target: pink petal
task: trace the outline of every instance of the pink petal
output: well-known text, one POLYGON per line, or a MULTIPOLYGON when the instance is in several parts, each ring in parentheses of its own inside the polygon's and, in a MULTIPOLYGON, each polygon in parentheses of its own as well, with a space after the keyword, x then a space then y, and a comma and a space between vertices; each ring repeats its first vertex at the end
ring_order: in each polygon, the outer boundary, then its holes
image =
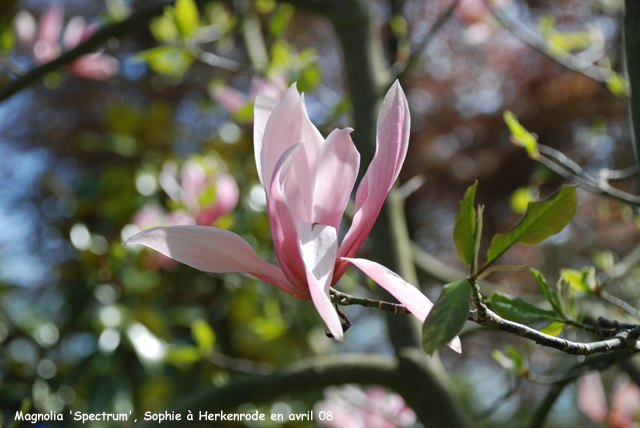
POLYGON ((336 340, 343 341, 343 331, 339 317, 331 302, 329 293, 338 246, 336 229, 330 226, 313 223, 298 223, 297 228, 300 241, 300 250, 304 263, 310 294, 316 308, 336 340))
MULTIPOLYGON (((300 99, 300 95, 296 88, 295 82, 285 93, 282 100, 272 111, 263 127, 259 120, 264 118, 264 114, 259 119, 259 111, 255 110, 254 139, 254 149, 257 150, 259 137, 262 135, 260 142, 260 163, 256 162, 257 165, 261 170, 262 183, 268 196, 272 179, 276 165, 284 152, 291 146, 299 141, 294 139, 295 135, 292 132, 292 123, 293 112, 300 99)), ((266 101, 267 97, 261 97, 262 99, 256 101, 266 101)))
POLYGON ((284 86, 275 84, 272 81, 268 80, 261 76, 255 76, 252 78, 251 87, 249 93, 249 98, 254 98, 260 93, 261 93, 271 98, 278 100, 282 99, 283 94, 287 88, 286 81, 285 79, 284 86))
POLYGON ((308 299, 311 295, 292 286, 277 267, 259 259, 250 245, 238 235, 229 231, 212 227, 200 226, 175 226, 149 229, 139 233, 126 240, 124 244, 135 243, 142 244, 182 263, 203 271, 220 273, 231 272, 247 272, 297 297, 308 299))
MULTIPOLYGON (((415 287, 407 282, 397 274, 385 267, 375 262, 365 259, 343 257, 338 261, 352 263, 378 284, 390 293, 423 323, 434 304, 415 287)), ((456 336, 452 341, 447 344, 452 350, 461 353, 461 345, 459 337, 456 336)))
POLYGON ((198 223, 204 225, 210 225, 215 222, 218 218, 228 214, 234 210, 238 202, 239 196, 239 190, 236 182, 234 178, 228 174, 222 174, 216 175, 216 190, 215 201, 211 207, 203 207, 198 217, 198 223))
MULTIPOLYGON (((344 239, 339 251, 339 257, 353 257, 361 246, 369 233, 381 209, 387 194, 397 177, 406 156, 409 138, 410 118, 407 100, 397 80, 389 90, 383 101, 377 123, 377 144, 375 156, 358 188, 356 196, 356 212, 350 229, 344 239)), ((343 271, 334 273, 334 280, 341 275, 343 271)))
POLYGON ((174 200, 180 199, 181 188, 177 180, 178 171, 178 167, 176 161, 168 160, 164 162, 159 178, 159 181, 162 188, 167 194, 171 198, 174 200))
POLYGON ((285 183, 285 194, 294 219, 303 222, 312 222, 313 208, 313 199, 317 167, 321 149, 325 141, 321 134, 309 119, 304 101, 304 93, 295 108, 289 125, 292 135, 302 142, 301 150, 294 161, 292 174, 285 183))
POLYGON ((31 50, 36 39, 37 25, 36 21, 32 14, 25 10, 20 10, 16 15, 13 22, 13 26, 16 37, 19 43, 29 50, 31 50))
POLYGON ((190 211, 196 212, 200 209, 198 196, 204 191, 207 185, 208 177, 204 167, 200 161, 196 159, 188 159, 183 165, 181 169, 181 185, 182 189, 181 198, 184 203, 190 211))
POLYGON ((234 113, 242 109, 247 104, 248 100, 246 96, 241 92, 232 87, 216 84, 209 85, 209 94, 214 101, 215 101, 228 111, 234 113))
POLYGON ((254 108, 254 151, 257 170, 261 182, 266 191, 268 184, 267 182, 266 184, 263 178, 261 153, 262 153, 263 138, 266 125, 273 111, 278 105, 280 102, 261 93, 257 94, 254 108))
POLYGON ((378 284, 390 293, 424 324, 424 322, 433 305, 430 300, 415 287, 407 282, 397 274, 385 267, 375 262, 366 259, 352 258, 341 258, 340 260, 352 263, 378 284))
POLYGON ((577 398, 578 406, 583 413, 590 419, 596 423, 600 423, 604 422, 609 412, 606 399, 605 393, 600 376, 598 371, 591 371, 580 377, 576 385, 577 389, 577 398))
POLYGON ((62 29, 63 23, 64 8, 60 5, 52 5, 45 12, 40 21, 40 25, 38 37, 38 41, 45 43, 50 46, 58 45, 62 29))
POLYGON ((109 55, 99 53, 95 53, 82 56, 75 60, 70 66, 69 70, 74 74, 80 77, 98 80, 106 80, 117 74, 119 70, 119 61, 115 58, 109 55))
POLYGON ((74 16, 67 24, 64 32, 62 40, 62 44, 65 49, 69 50, 81 43, 85 28, 86 24, 84 18, 78 16, 74 16))
POLYGON ((275 251, 284 274, 294 286, 308 290, 307 277, 303 260, 300 251, 296 226, 283 192, 283 182, 291 170, 292 163, 300 150, 301 142, 288 148, 281 157, 276 166, 267 199, 267 205, 275 251))
POLYGON ((343 130, 335 130, 329 135, 320 152, 316 174, 315 185, 313 196, 313 222, 329 225, 338 230, 345 209, 359 170, 360 156, 350 137, 351 127, 343 130))

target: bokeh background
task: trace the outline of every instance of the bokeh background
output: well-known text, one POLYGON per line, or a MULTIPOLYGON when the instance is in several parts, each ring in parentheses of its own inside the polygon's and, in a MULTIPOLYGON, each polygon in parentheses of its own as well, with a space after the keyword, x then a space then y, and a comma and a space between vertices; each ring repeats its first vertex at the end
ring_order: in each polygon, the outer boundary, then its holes
MULTIPOLYGON (((206 224, 233 230, 249 241, 263 259, 275 261, 264 197, 253 159, 252 102, 258 89, 277 98, 294 80, 305 93, 309 115, 325 136, 334 128, 354 125, 340 43, 328 19, 273 0, 250 2, 213 2, 200 5, 197 27, 188 30, 175 25, 173 9, 121 37, 111 39, 91 61, 50 73, 41 81, 0 102, 0 411, 7 427, 20 407, 33 411, 142 412, 168 409, 178 398, 212 385, 220 386, 249 374, 263 374, 308 356, 352 352, 393 353, 382 313, 354 306, 344 309, 353 324, 342 344, 325 337, 325 327, 310 301, 301 301, 245 274, 205 274, 137 246, 121 247, 123 240, 140 230, 157 225, 206 224), (267 57, 252 54, 245 30, 248 21, 258 30, 267 57)), ((512 143, 501 114, 508 109, 544 144, 557 148, 595 175, 600 168, 620 169, 634 164, 623 79, 600 82, 565 67, 514 35, 481 0, 462 0, 427 45, 403 83, 413 117, 410 150, 399 180, 404 189, 411 237, 420 248, 452 268, 463 269, 452 236, 459 202, 468 186, 479 179, 477 202, 485 205, 483 249, 493 234, 513 227, 529 201, 549 194, 564 182, 512 143)), ((519 380, 491 356, 509 344, 528 358, 530 371, 552 377, 580 360, 514 338, 469 327, 463 335, 463 355, 444 349, 439 356, 467 410, 483 426, 511 426, 526 421, 548 392, 549 385, 519 380)), ((505 255, 502 264, 531 264, 555 283, 561 269, 596 265, 599 274, 612 272, 617 262, 634 248, 639 236, 634 210, 628 205, 579 189, 579 207, 568 229, 535 247, 518 246, 505 255)), ((42 37, 29 40, 28 34, 42 34, 43 22, 63 37, 80 27, 76 17, 103 26, 125 18, 130 11, 150 6, 149 2, 120 0, 83 1, 4 0, 0 6, 0 84, 9 85, 27 71, 75 45, 47 46, 53 55, 47 59, 42 37)), ((560 50, 621 74, 622 0, 502 0, 493 4, 560 50)), ((370 3, 390 68, 406 61, 452 3, 445 0, 378 0, 370 3)), ((338 408, 389 394, 385 390, 351 387, 280 397, 259 407, 262 412, 305 412, 315 408, 338 408)), ((579 410, 576 385, 567 386, 555 404, 547 426, 587 426, 594 423, 579 410)), ((492 274, 490 287, 537 302, 541 299, 534 278, 525 270, 492 274)), ((338 287, 358 296, 375 296, 375 285, 350 269, 338 287)), ((639 292, 634 272, 610 289, 633 304, 639 292)), ((614 391, 629 380, 614 367, 602 375, 611 406, 614 391)), ((443 283, 423 269, 420 276, 422 290, 435 300, 443 283)), ((586 314, 623 318, 615 311, 587 298, 580 308, 586 314)), ((409 412, 389 426, 420 426, 409 412)), ((586 339, 579 331, 564 329, 567 339, 586 339)), ((632 192, 634 183, 628 180, 615 185, 632 192)), ((284 426, 311 426, 308 422, 287 422, 284 426)), ((249 402, 241 411, 257 408, 249 402)), ((365 244, 362 255, 376 243, 365 244)))

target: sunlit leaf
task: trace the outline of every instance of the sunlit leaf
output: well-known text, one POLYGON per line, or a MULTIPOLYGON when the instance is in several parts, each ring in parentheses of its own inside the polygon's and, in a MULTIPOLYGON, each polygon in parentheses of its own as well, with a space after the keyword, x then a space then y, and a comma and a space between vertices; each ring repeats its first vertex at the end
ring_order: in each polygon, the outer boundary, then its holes
POLYGON ((176 365, 191 364, 200 360, 201 354, 197 348, 193 346, 174 346, 169 349, 165 357, 166 361, 176 365))
POLYGON ((172 46, 161 46, 137 53, 136 58, 146 61, 150 68, 159 74, 163 74, 172 77, 178 78, 183 76, 189 68, 194 59, 193 55, 187 50, 172 46))
POLYGON ((508 126, 516 143, 525 149, 528 155, 533 159, 538 159, 540 155, 537 146, 537 141, 535 137, 521 125, 515 115, 510 111, 506 110, 503 115, 505 122, 508 126))
POLYGON ((487 264, 491 264, 514 244, 519 243, 529 245, 536 244, 564 229, 573 217, 577 204, 577 195, 574 186, 563 186, 544 200, 530 203, 524 216, 514 228, 504 234, 499 233, 494 236, 487 254, 487 264))
POLYGON ((529 203, 535 201, 536 197, 534 192, 530 186, 526 186, 516 189, 512 194, 510 200, 510 205, 513 212, 518 214, 522 214, 526 212, 529 203))
POLYGON ((292 5, 286 4, 280 4, 275 11, 271 18, 269 22, 269 30, 272 36, 277 37, 281 35, 287 28, 292 17, 293 17, 295 10, 292 5))
POLYGON ((199 17, 197 6, 193 0, 177 0, 175 4, 175 11, 176 25, 180 33, 183 37, 187 37, 191 35, 194 30, 198 27, 199 17))
POLYGON ((475 194, 477 189, 478 181, 476 180, 473 185, 468 188, 462 201, 460 201, 460 210, 458 215, 453 233, 454 240, 458 253, 463 261, 470 266, 474 263, 475 234, 476 228, 476 211, 474 207, 475 194))
POLYGON ((159 42, 164 43, 169 43, 177 41, 179 37, 179 32, 175 25, 174 20, 169 17, 165 15, 163 15, 152 20, 150 24, 150 30, 152 34, 159 42))
POLYGON ((194 340, 198 346, 198 348, 202 353, 211 352, 215 345, 215 333, 206 321, 201 319, 194 321, 191 325, 191 333, 194 340))
POLYGON ((523 376, 528 370, 528 364, 525 357, 515 348, 511 345, 505 346, 505 353, 495 349, 492 353, 492 357, 506 370, 519 376, 523 376))
POLYGON ((495 312, 507 319, 518 322, 526 322, 544 319, 554 320, 558 318, 554 312, 541 309, 517 297, 513 297, 499 291, 495 291, 488 300, 495 312))
POLYGON ((627 83, 625 78, 621 74, 611 71, 606 78, 606 84, 608 88, 612 93, 618 97, 622 98, 626 97, 627 93, 627 83))
POLYGON ((389 23, 391 29, 393 34, 397 38, 401 38, 406 34, 407 30, 407 24, 405 19, 401 15, 395 14, 391 19, 389 23))
POLYGON ((561 272, 562 279, 570 285, 574 289, 585 292, 592 292, 595 288, 596 284, 595 279, 595 268, 591 267, 584 267, 579 271, 572 269, 562 269, 561 272))
POLYGON ((313 65, 302 72, 298 78, 298 89, 302 92, 311 90, 313 88, 320 82, 321 76, 320 68, 316 65, 313 65))
POLYGON ((547 281, 541 273, 535 269, 531 269, 531 272, 539 285, 545 297, 549 302, 556 313, 566 318, 566 312, 562 303, 559 295, 557 291, 552 289, 547 281))
POLYGON ((437 301, 427 317, 423 326, 423 345, 425 352, 431 355, 439 348, 445 345, 449 342, 461 331, 468 316, 471 289, 469 283, 465 280, 461 280, 456 282, 445 285, 437 301))
POLYGON ((539 330, 542 333, 549 334, 547 335, 555 336, 559 335, 562 331, 562 330, 565 325, 566 324, 560 321, 552 321, 552 322, 548 324, 539 330))

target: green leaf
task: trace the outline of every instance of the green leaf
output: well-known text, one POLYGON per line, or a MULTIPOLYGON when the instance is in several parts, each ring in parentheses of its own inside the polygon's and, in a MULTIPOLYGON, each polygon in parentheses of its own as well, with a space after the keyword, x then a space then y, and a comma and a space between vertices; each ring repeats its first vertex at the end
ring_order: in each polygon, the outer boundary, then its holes
POLYGON ((199 16, 197 6, 193 0, 177 0, 175 4, 175 11, 176 25, 182 36, 187 38, 198 27, 199 21, 199 16))
POLYGON ((572 269, 561 269, 561 278, 573 288, 579 291, 588 292, 594 292, 596 284, 595 277, 595 268, 591 267, 584 267, 579 271, 572 269))
POLYGON ((184 345, 180 346, 170 347, 165 357, 166 361, 176 365, 192 364, 200 360, 201 354, 197 348, 193 346, 187 346, 184 345))
POLYGON ((566 312, 561 302, 560 296, 556 290, 552 290, 549 284, 542 274, 534 268, 530 270, 540 287, 545 297, 549 302, 556 313, 566 318, 566 312))
POLYGON ((547 335, 555 336, 559 335, 562 331, 562 330, 565 325, 565 323, 560 321, 552 321, 552 322, 548 324, 538 331, 542 333, 549 334, 547 335))
POLYGON ((499 291, 495 291, 487 301, 491 304, 496 313, 507 319, 518 322, 526 322, 544 319, 554 320, 558 318, 554 312, 541 309, 519 298, 513 297, 499 291))
POLYGON ((506 354, 498 350, 494 350, 492 353, 492 357, 506 370, 519 376, 523 376, 528 370, 528 364, 526 359, 517 349, 510 345, 507 345, 505 349, 506 354))
POLYGON ((471 266, 474 261, 475 233, 476 227, 476 211, 474 207, 474 202, 478 181, 476 180, 473 185, 468 188, 462 201, 460 201, 460 211, 458 215, 453 233, 454 241, 459 254, 461 258, 467 265, 471 266))
POLYGON ((611 71, 606 78, 606 84, 608 88, 612 93, 618 97, 622 98, 626 97, 627 93, 627 83, 625 78, 621 74, 611 71))
POLYGON ((468 316, 471 289, 467 280, 461 280, 444 286, 438 299, 428 315, 423 326, 423 346, 426 352, 431 355, 439 348, 451 341, 461 330, 468 316))
POLYGON ((269 24, 269 29, 272 36, 277 37, 281 35, 287 28, 292 17, 293 17, 295 10, 292 5, 286 4, 280 4, 271 18, 269 24))
POLYGON ((517 117, 510 111, 506 110, 503 115, 505 122, 508 126, 517 145, 519 145, 525 149, 530 158, 538 160, 539 156, 539 152, 537 146, 537 139, 519 123, 517 117))
POLYGON ((166 15, 163 15, 152 20, 149 27, 152 34, 159 42, 164 43, 171 43, 177 41, 179 37, 179 33, 176 27, 173 19, 166 15))
POLYGON ((529 203, 535 201, 536 197, 532 188, 528 186, 524 186, 517 189, 512 193, 510 200, 510 205, 513 212, 518 214, 522 214, 526 212, 529 203))
POLYGON ((309 91, 319 83, 321 79, 321 74, 320 69, 316 64, 307 68, 300 74, 298 78, 298 82, 297 86, 300 92, 309 91))
POLYGON ((562 186, 560 189, 542 201, 529 203, 527 210, 524 216, 514 228, 503 234, 496 234, 492 240, 487 255, 487 265, 491 264, 514 244, 519 243, 530 245, 536 244, 564 229, 574 215, 577 204, 576 186, 562 186))
POLYGON ((183 76, 189 68, 194 59, 193 55, 187 50, 172 46, 160 46, 155 48, 149 49, 138 53, 135 57, 145 61, 151 69, 158 73, 172 77, 179 78, 183 76))
POLYGON ((215 345, 215 333, 206 321, 201 319, 194 321, 191 325, 191 334, 199 349, 201 353, 206 353, 212 351, 215 345))

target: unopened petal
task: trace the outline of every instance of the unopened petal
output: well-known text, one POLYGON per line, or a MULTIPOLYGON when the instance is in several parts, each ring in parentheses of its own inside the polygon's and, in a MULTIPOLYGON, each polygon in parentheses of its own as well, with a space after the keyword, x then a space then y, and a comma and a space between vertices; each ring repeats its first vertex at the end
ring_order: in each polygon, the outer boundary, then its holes
POLYGON ((278 106, 279 101, 261 93, 257 94, 254 107, 254 152, 257 170, 261 182, 266 190, 269 184, 265 182, 263 178, 261 153, 262 151, 264 132, 269 118, 274 110, 278 106))
POLYGON ((51 5, 45 12, 41 19, 38 37, 38 41, 43 42, 50 46, 57 45, 59 42, 63 24, 64 7, 60 5, 51 5))
POLYGON ((339 317, 331 302, 329 293, 338 246, 336 229, 330 226, 313 223, 297 223, 301 252, 304 262, 310 294, 318 312, 327 325, 334 338, 341 341, 343 337, 343 331, 339 317))
POLYGON ((351 227, 344 239, 339 252, 339 256, 346 257, 353 257, 361 246, 369 233, 383 205, 386 196, 396 179, 406 156, 409 138, 410 122, 410 116, 407 100, 397 80, 389 90, 383 101, 377 123, 377 143, 375 156, 358 188, 356 196, 356 210, 351 227))
POLYGON ((85 19, 79 16, 74 16, 67 24, 63 36, 62 41, 62 45, 66 50, 70 50, 82 42, 84 31, 86 24, 85 19))
POLYGON ((276 166, 272 180, 267 204, 274 248, 283 272, 292 284, 303 289, 308 289, 305 269, 298 242, 298 237, 295 220, 293 218, 283 191, 283 182, 291 170, 291 166, 300 148, 300 142, 288 148, 281 157, 276 166))
MULTIPOLYGON (((292 120, 294 109, 300 100, 300 96, 294 82, 285 93, 281 102, 272 111, 263 129, 262 134, 260 156, 260 163, 256 165, 261 168, 261 175, 263 184, 268 195, 270 186, 276 165, 284 152, 290 147, 301 140, 296 139, 296 134, 292 128, 292 120)), ((254 133, 254 148, 257 149, 257 143, 260 133, 258 118, 256 114, 254 133)))
POLYGON ((144 245, 182 263, 203 271, 220 273, 229 272, 247 272, 295 296, 308 299, 310 295, 294 287, 289 283, 279 268, 258 258, 251 246, 243 239, 235 233, 214 227, 198 226, 175 226, 149 229, 139 233, 126 240, 125 244, 136 243, 144 245))
POLYGON ((318 162, 313 199, 313 212, 312 221, 318 223, 329 225, 338 230, 359 170, 360 156, 349 134, 353 129, 347 128, 343 130, 334 130, 328 137, 321 150, 318 162))

